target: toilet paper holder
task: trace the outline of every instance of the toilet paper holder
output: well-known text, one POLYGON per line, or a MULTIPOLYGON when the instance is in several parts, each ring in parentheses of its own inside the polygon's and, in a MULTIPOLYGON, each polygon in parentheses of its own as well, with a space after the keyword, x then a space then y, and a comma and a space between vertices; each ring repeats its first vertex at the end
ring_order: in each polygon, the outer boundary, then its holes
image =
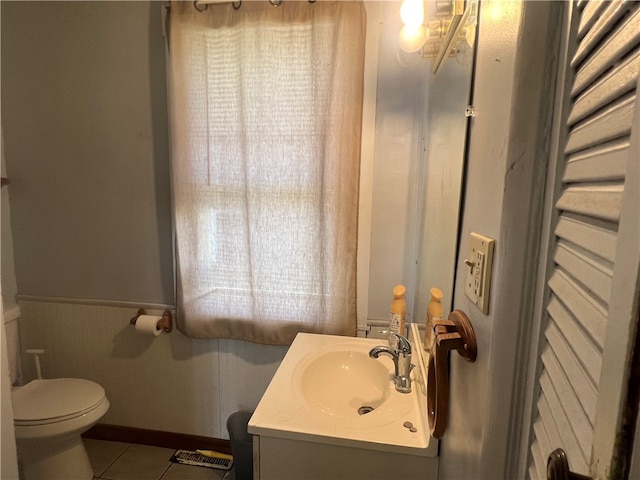
MULTIPOLYGON (((157 326, 157 328, 162 329, 166 333, 170 333, 172 330, 172 323, 173 325, 171 310, 165 310, 162 315, 159 319, 157 326)), ((130 319, 130 324, 135 325, 139 316, 146 315, 145 309, 139 309, 134 317, 130 319)))

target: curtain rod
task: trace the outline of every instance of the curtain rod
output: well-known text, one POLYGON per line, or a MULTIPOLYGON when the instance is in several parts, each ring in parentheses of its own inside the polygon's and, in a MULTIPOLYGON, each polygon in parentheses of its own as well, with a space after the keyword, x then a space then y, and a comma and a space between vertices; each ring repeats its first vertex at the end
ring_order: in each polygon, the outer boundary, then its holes
MULTIPOLYGON (((242 0, 195 0, 193 3, 195 9, 201 12, 205 12, 210 4, 216 4, 231 3, 236 11, 241 7, 242 0)), ((283 0, 268 0, 271 5, 275 7, 280 6, 283 2, 283 0)), ((308 2, 313 4, 317 0, 307 0, 308 2)))

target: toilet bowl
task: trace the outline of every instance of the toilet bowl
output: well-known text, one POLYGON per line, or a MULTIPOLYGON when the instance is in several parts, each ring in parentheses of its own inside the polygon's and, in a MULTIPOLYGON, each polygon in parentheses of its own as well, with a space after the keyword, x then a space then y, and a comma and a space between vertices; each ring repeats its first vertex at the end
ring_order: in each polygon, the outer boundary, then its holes
POLYGON ((93 479, 93 472, 80 435, 95 424, 107 411, 110 405, 103 388, 95 382, 82 379, 60 378, 58 379, 36 379, 24 386, 15 388, 12 392, 15 431, 19 463, 25 480, 47 479, 88 480, 93 479))

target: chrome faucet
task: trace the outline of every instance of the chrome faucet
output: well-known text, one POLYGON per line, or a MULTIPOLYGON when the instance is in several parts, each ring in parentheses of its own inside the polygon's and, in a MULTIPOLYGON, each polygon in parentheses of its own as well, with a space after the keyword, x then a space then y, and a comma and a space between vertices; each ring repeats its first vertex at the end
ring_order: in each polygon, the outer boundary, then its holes
POLYGON ((401 393, 411 393, 411 384, 410 373, 414 366, 411 362, 411 355, 412 351, 410 342, 404 337, 395 333, 390 333, 390 336, 395 335, 396 339, 396 348, 392 348, 388 346, 376 346, 370 350, 369 355, 372 358, 377 358, 382 354, 386 354, 393 359, 395 368, 394 379, 395 389, 401 393))

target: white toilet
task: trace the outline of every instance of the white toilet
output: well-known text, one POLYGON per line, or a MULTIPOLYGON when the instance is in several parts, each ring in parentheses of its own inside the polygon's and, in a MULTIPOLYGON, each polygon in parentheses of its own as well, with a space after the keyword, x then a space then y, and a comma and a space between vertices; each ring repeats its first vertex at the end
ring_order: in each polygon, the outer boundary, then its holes
POLYGON ((95 382, 79 379, 60 378, 62 379, 38 379, 16 389, 12 393, 15 431, 19 461, 25 480, 46 479, 73 479, 92 480, 93 471, 81 438, 81 434, 95 424, 108 410, 109 402, 102 387, 95 382))
POLYGON ((12 394, 15 433, 19 463, 23 480, 92 480, 93 471, 80 435, 95 424, 108 410, 110 405, 103 388, 96 383, 88 380, 71 378, 59 378, 57 379, 36 379, 21 387, 14 387, 12 394))

